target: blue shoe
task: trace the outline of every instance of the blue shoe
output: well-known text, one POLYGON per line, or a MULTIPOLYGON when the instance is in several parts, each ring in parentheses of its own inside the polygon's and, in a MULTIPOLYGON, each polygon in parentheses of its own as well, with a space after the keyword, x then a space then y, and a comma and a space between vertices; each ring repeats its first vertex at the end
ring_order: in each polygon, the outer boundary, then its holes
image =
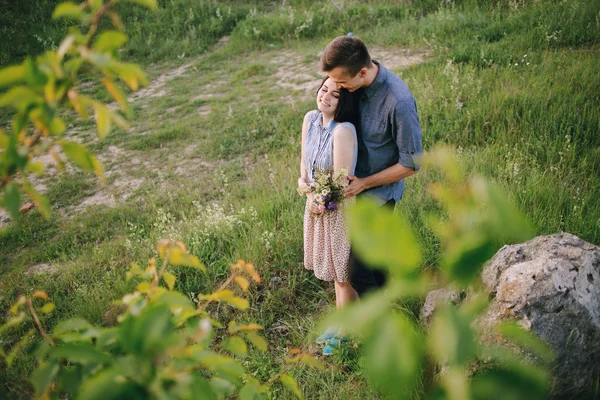
POLYGON ((337 334, 332 337, 332 338, 328 340, 327 344, 323 348, 323 354, 324 356, 328 356, 332 355, 334 351, 345 345, 345 344, 349 342, 349 339, 345 336, 337 335, 337 334))
POLYGON ((329 340, 328 345, 334 347, 332 348, 336 348, 342 346, 347 343, 349 340, 346 336, 336 335, 330 339, 329 340))
POLYGON ((328 328, 324 333, 315 339, 316 344, 326 344, 328 341, 336 336, 338 331, 334 328, 328 328))
POLYGON ((323 347, 323 349, 322 354, 325 356, 329 356, 333 355, 335 348, 328 344, 327 345, 323 347))

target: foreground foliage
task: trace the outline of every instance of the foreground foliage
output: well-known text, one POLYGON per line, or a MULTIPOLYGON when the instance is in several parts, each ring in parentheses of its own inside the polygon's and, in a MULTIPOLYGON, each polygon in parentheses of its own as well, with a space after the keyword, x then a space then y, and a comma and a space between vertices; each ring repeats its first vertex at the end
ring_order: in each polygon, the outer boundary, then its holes
MULTIPOLYGON (((192 62, 202 71, 209 71, 218 61, 226 73, 239 78, 220 90, 243 97, 243 86, 268 94, 266 99, 232 103, 232 96, 211 101, 214 118, 197 118, 189 98, 198 94, 188 87, 205 83, 195 74, 173 85, 179 96, 153 100, 138 119, 147 127, 167 119, 168 126, 150 136, 112 135, 95 147, 112 144, 149 153, 163 147, 178 154, 186 140, 204 140, 197 151, 210 160, 222 159, 230 161, 198 191, 188 191, 198 183, 190 180, 185 188, 165 195, 151 186, 152 194, 145 193, 143 207, 132 204, 109 210, 98 207, 74 219, 37 220, 37 211, 19 218, 10 234, 1 238, 3 268, 2 309, 32 287, 47 289, 58 309, 48 315, 38 309, 40 321, 50 328, 75 314, 99 324, 107 302, 133 290, 122 278, 131 260, 145 260, 166 225, 179 233, 192 252, 210 266, 206 274, 177 274, 177 289, 196 300, 196 292, 221 280, 231 261, 241 257, 252 260, 268 283, 271 277, 283 277, 284 284, 278 288, 261 288, 251 299, 249 310, 264 328, 270 346, 268 353, 248 351, 246 372, 266 383, 280 371, 280 359, 290 346, 300 346, 314 315, 320 313, 330 294, 297 267, 302 252, 298 227, 302 209, 290 185, 295 171, 288 169, 297 153, 297 125, 309 104, 292 106, 270 105, 269 90, 244 78, 267 76, 273 71, 268 63, 244 65, 244 54, 231 56, 243 46, 245 37, 254 39, 251 45, 263 49, 291 45, 294 51, 313 57, 323 47, 318 38, 344 32, 331 19, 325 30, 298 6, 309 2, 289 2, 290 7, 261 10, 236 30, 226 50, 192 62), (240 216, 240 227, 202 231, 188 219, 209 219, 211 215, 240 216), (21 273, 33 264, 48 261, 65 267, 58 276, 31 277, 21 273), (256 174, 240 173, 246 165, 234 157, 269 154, 270 161, 256 163, 256 174), (220 212, 195 214, 189 211, 197 199, 220 202, 220 212), (257 216, 241 217, 242 208, 256 207, 257 216), (163 109, 179 104, 179 111, 169 116, 163 109), (226 119, 220 118, 231 104, 236 112, 226 119), (123 247, 123 235, 134 244, 123 247), (170 135, 171 131, 186 132, 187 136, 170 135), (316 37, 314 43, 301 39, 316 37)), ((596 67, 599 3, 591 1, 567 2, 443 2, 436 1, 422 19, 412 10, 384 15, 382 7, 347 4, 342 9, 360 16, 362 32, 347 20, 348 27, 369 42, 384 46, 428 46, 437 59, 401 72, 418 99, 428 149, 439 140, 456 145, 469 173, 482 173, 507 190, 499 197, 513 199, 531 218, 539 234, 567 230, 596 243, 599 236, 597 192, 598 148, 598 71, 596 67), (368 7, 378 8, 373 14, 387 23, 378 26, 368 7)), ((440 173, 430 169, 407 182, 407 196, 398 207, 412 224, 421 247, 407 262, 390 251, 385 263, 399 263, 407 274, 388 286, 389 297, 380 301, 387 315, 401 315, 389 324, 379 315, 374 324, 413 340, 414 348, 404 349, 390 340, 378 348, 376 332, 359 326, 369 356, 390 351, 408 355, 400 375, 415 397, 453 395, 448 386, 462 389, 456 395, 480 397, 504 379, 506 384, 500 393, 510 397, 513 384, 522 398, 525 387, 517 382, 530 382, 534 398, 543 393, 548 374, 523 366, 506 354, 477 344, 468 324, 483 306, 445 311, 429 333, 423 332, 416 321, 422 288, 414 277, 419 256, 426 275, 440 267, 449 274, 439 280, 467 284, 478 271, 478 263, 461 256, 466 249, 476 260, 494 252, 500 243, 480 239, 480 232, 465 240, 471 222, 458 224, 466 235, 445 233, 433 219, 445 220, 448 211, 427 190, 440 173), (472 360, 487 359, 494 355, 495 369, 465 381, 456 371, 469 370, 472 360), (430 359, 452 366, 453 375, 433 380, 430 359), (443 347, 433 338, 444 336, 443 347)), ((360 369, 347 374, 334 364, 324 372, 299 368, 289 372, 300 380, 306 397, 324 393, 333 398, 369 398, 374 396, 360 369)), ((24 383, 37 362, 33 353, 41 337, 30 334, 9 369, 1 365, 9 396, 31 397, 31 388, 24 383)), ((62 208, 64 198, 91 183, 80 176, 66 176, 46 194, 55 208, 62 208)), ((8 354, 33 324, 2 332, 2 345, 8 354)), ((454 184, 443 178, 445 188, 469 200, 470 185, 454 184)), ((171 40, 168 51, 180 56, 192 42, 171 40)), ((157 46, 158 33, 145 43, 136 45, 142 53, 168 46, 157 46)), ((452 209, 467 220, 478 210, 472 198, 467 209, 452 209)), ((147 40, 140 12, 138 37, 129 34, 130 42, 147 40)), ((497 223, 476 224, 479 230, 499 233, 497 223)), ((273 397, 288 395, 282 388, 272 385, 273 397)), ((502 240, 524 240, 530 235, 504 236, 502 240)), ((390 375, 372 381, 385 388, 390 375)), ((182 26, 192 32, 193 18, 182 26)), ((489 187, 474 180, 473 188, 489 187)), ((31 305, 39 307, 42 300, 34 298, 31 305)), ((208 18, 218 19, 214 8, 208 18)), ((336 14, 331 7, 326 16, 336 14)))
POLYGON ((118 325, 114 327, 97 327, 78 317, 59 322, 51 333, 47 333, 39 320, 38 313, 51 313, 55 308, 44 291, 36 291, 31 298, 22 296, 10 310, 13 317, 0 327, 0 332, 23 325, 31 328, 8 354, 0 353, 10 365, 19 351, 37 328, 44 340, 34 352, 40 363, 31 376, 36 396, 44 398, 62 398, 66 395, 79 399, 212 399, 229 396, 238 390, 240 399, 252 399, 262 393, 266 393, 275 381, 279 381, 299 398, 302 398, 295 380, 285 372, 296 363, 322 368, 321 363, 313 357, 298 350, 292 350, 283 369, 264 384, 248 375, 240 360, 247 356, 248 342, 261 351, 267 351, 267 342, 258 332, 263 328, 259 324, 229 320, 225 333, 219 333, 217 342, 215 331, 225 327, 210 315, 212 303, 222 303, 241 311, 248 309, 248 300, 236 295, 234 285, 241 292, 247 292, 251 281, 260 282, 260 278, 253 265, 240 260, 231 267, 231 274, 215 293, 199 294, 194 300, 175 290, 176 278, 172 271, 174 266, 205 270, 205 266, 194 256, 189 254, 183 243, 163 239, 156 247, 160 260, 150 259, 146 268, 134 263, 126 278, 139 280, 135 291, 116 302, 121 312, 118 325))
MULTIPOLYGON (((77 5, 71 2, 61 3, 56 8, 52 17, 72 20, 81 25, 71 28, 56 50, 47 51, 34 60, 28 58, 20 64, 0 70, 0 88, 9 87, 0 97, 0 108, 13 108, 16 112, 12 120, 12 133, 6 133, 0 130, 0 191, 3 195, 0 203, 15 219, 18 215, 22 201, 21 193, 26 193, 46 218, 52 212, 48 200, 36 190, 27 178, 28 173, 42 174, 44 167, 43 161, 34 161, 33 157, 49 154, 59 169, 65 170, 65 159, 77 167, 93 172, 103 180, 103 168, 97 159, 80 143, 62 138, 67 126, 65 122, 65 109, 72 109, 83 119, 87 119, 91 108, 96 121, 98 138, 103 139, 108 135, 113 124, 123 128, 128 127, 124 116, 131 116, 132 111, 125 94, 115 80, 120 80, 134 91, 148 83, 145 75, 137 65, 119 61, 117 51, 127 40, 127 36, 121 32, 124 28, 119 15, 112 10, 117 1, 88 0, 77 5), (83 72, 90 74, 96 73, 106 90, 118 105, 122 114, 110 108, 105 104, 82 94, 78 86, 83 72), (104 17, 109 17, 115 30, 99 31, 100 25, 104 17)), ((152 9, 156 7, 156 0, 130 0, 152 9)))
POLYGON ((393 213, 368 201, 358 202, 350 215, 350 229, 353 247, 368 264, 385 271, 391 279, 383 289, 329 317, 323 326, 334 324, 359 337, 363 347, 364 371, 373 383, 391 397, 408 398, 424 378, 426 359, 441 367, 428 394, 436 399, 486 399, 505 391, 509 398, 542 399, 547 396, 550 382, 547 370, 554 358, 551 350, 534 336, 511 322, 498 326, 498 333, 536 355, 538 364, 523 361, 505 349, 491 347, 479 342, 473 322, 487 307, 488 299, 479 282, 479 275, 484 264, 504 243, 531 239, 532 231, 530 225, 497 187, 478 175, 465 180, 465 174, 452 152, 446 149, 439 149, 427 154, 426 165, 442 171, 442 180, 430 186, 429 190, 447 214, 447 219, 430 214, 429 222, 443 246, 440 272, 434 275, 421 274, 422 248, 402 211, 393 213), (460 307, 441 305, 434 315, 427 333, 406 314, 393 307, 396 302, 425 295, 436 281, 460 288, 470 287, 472 293, 460 307), (479 359, 492 365, 472 379, 468 372, 479 359))

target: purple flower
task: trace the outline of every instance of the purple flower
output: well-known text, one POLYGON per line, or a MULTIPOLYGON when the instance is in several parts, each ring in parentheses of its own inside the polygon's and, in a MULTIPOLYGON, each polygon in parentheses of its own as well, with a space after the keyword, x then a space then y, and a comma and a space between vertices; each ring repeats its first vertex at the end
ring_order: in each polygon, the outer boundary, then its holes
POLYGON ((332 201, 328 201, 325 206, 328 211, 332 211, 336 209, 336 203, 332 201))

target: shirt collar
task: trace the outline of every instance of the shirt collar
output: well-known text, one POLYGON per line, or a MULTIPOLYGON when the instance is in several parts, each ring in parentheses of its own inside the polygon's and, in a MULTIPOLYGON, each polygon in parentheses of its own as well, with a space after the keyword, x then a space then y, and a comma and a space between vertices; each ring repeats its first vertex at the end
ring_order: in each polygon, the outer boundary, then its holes
MULTIPOLYGON (((320 129, 322 126, 322 112, 319 112, 316 117, 312 124, 319 127, 320 129)), ((337 122, 333 119, 324 127, 331 133, 337 124, 337 122)))
POLYGON ((370 85, 363 88, 363 96, 367 98, 372 98, 384 85, 387 80, 387 69, 377 61, 373 59, 373 63, 379 66, 378 74, 375 79, 370 85))

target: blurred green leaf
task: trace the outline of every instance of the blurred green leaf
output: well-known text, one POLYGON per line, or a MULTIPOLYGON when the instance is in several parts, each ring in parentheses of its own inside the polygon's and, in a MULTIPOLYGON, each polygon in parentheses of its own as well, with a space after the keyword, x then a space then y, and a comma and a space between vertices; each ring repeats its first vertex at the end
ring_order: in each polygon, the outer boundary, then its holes
POLYGON ((98 137, 103 140, 110 133, 111 127, 111 121, 110 114, 109 110, 107 106, 99 102, 93 102, 92 106, 93 106, 95 113, 95 118, 97 126, 98 137))
POLYGON ((59 370, 58 376, 56 380, 57 386, 57 391, 63 391, 67 394, 75 398, 81 384, 82 379, 81 366, 79 365, 72 366, 64 366, 59 370))
POLYGON ((218 393, 210 381, 210 383, 199 373, 190 373, 191 383, 187 387, 187 391, 178 390, 178 388, 168 391, 177 395, 179 399, 209 400, 219 400, 218 393))
POLYGON ((25 77, 25 69, 23 65, 16 65, 0 69, 0 88, 12 85, 16 83, 19 83, 23 81, 25 77))
POLYGON ((52 312, 55 308, 55 305, 52 303, 46 303, 41 309, 42 312, 47 314, 52 312))
POLYGON ((122 111, 128 115, 132 114, 131 113, 131 108, 124 93, 120 89, 112 80, 104 79, 101 81, 109 93, 118 104, 122 111))
POLYGON ((62 150, 66 156, 69 160, 71 162, 86 171, 93 172, 95 167, 92 157, 87 148, 79 143, 65 140, 61 140, 60 143, 62 150))
POLYGON ((442 265, 447 271, 450 277, 460 285, 468 285, 474 278, 478 276, 482 269, 484 264, 493 256, 498 249, 498 245, 494 243, 487 237, 479 232, 472 231, 470 232, 457 235, 450 242, 446 242, 447 247, 443 256, 442 265))
MULTIPOLYGON (((124 130, 128 130, 129 126, 127 122, 119 113, 115 111, 111 111, 111 116, 110 114, 111 119, 115 124, 115 125, 124 130)), ((129 109, 125 112, 130 116, 132 113, 132 109, 129 105, 128 102, 126 106, 129 109)))
POLYGON ((112 328, 106 328, 101 330, 96 340, 96 348, 107 350, 112 348, 116 345, 119 344, 120 330, 117 326, 112 328))
POLYGON ((162 276, 162 278, 165 282, 170 290, 172 291, 174 287, 176 279, 174 275, 171 273, 167 271, 165 271, 162 276))
POLYGON ((151 10, 155 10, 157 6, 157 4, 156 0, 124 0, 133 3, 135 3, 148 8, 151 10))
POLYGON ((190 298, 177 291, 166 291, 152 298, 151 301, 152 304, 156 303, 157 304, 167 305, 171 310, 179 309, 183 312, 193 312, 195 308, 190 299, 190 298))
POLYGON ((318 331, 321 332, 332 326, 340 328, 349 334, 369 335, 373 329, 376 329, 375 322, 379 320, 382 316, 389 314, 391 309, 391 300, 385 291, 381 290, 366 295, 358 302, 354 302, 338 310, 321 321, 318 326, 318 331))
POLYGON ((126 350, 134 354, 154 354, 159 352, 170 344, 173 339, 174 327, 170 310, 164 305, 161 304, 147 307, 136 317, 129 315, 120 325, 120 334, 121 340, 126 350))
POLYGON ((258 398, 258 396, 259 384, 254 382, 249 382, 243 386, 239 393, 238 399, 241 400, 254 400, 258 398))
POLYGON ((357 199, 356 204, 349 210, 349 221, 353 250, 369 265, 376 268, 386 267, 394 276, 405 277, 414 274, 420 266, 421 258, 421 250, 407 219, 400 213, 395 213, 387 207, 378 207, 374 199, 357 199))
POLYGON ((224 397, 230 396, 236 389, 236 386, 230 382, 224 379, 217 377, 213 377, 210 382, 210 384, 213 389, 219 396, 224 397))
POLYGON ((147 84, 147 79, 140 67, 134 64, 120 62, 112 59, 108 66, 108 69, 119 76, 120 79, 128 85, 131 90, 137 91, 140 85, 145 87, 147 84))
MULTIPOLYGON (((65 37, 61 42, 57 50, 58 57, 61 59, 65 56, 72 47, 76 39, 76 35, 70 34, 65 37)), ((70 69, 69 72, 71 72, 70 69)))
POLYGON ((456 156, 456 151, 450 147, 442 146, 436 146, 432 151, 427 152, 423 158, 423 165, 430 167, 437 167, 451 183, 456 184, 462 183, 464 178, 464 171, 456 156))
POLYGON ((82 318, 77 317, 70 319, 59 322, 53 330, 52 335, 55 338, 61 338, 62 335, 78 332, 92 328, 91 324, 82 318))
POLYGON ((25 313, 21 312, 16 316, 9 319, 5 324, 1 325, 0 326, 0 334, 6 330, 7 330, 13 327, 18 326, 25 320, 25 313))
POLYGON ((110 51, 114 51, 118 49, 127 42, 127 35, 117 31, 111 30, 100 33, 96 39, 94 45, 94 49, 100 52, 110 51))
POLYGON ((292 377, 286 374, 282 374, 279 379, 283 384, 286 388, 292 392, 296 398, 302 400, 303 396, 297 384, 296 380, 292 377))
POLYGON ((530 223, 517 208, 508 195, 497 186, 488 182, 483 177, 474 177, 471 183, 474 199, 478 203, 487 204, 486 215, 486 221, 489 226, 491 236, 495 239, 496 243, 502 244, 527 241, 533 237, 534 231, 530 223))
POLYGON ((470 326, 471 320, 460 314, 455 307, 444 305, 437 309, 433 317, 428 337, 428 345, 430 350, 436 361, 443 365, 464 365, 476 355, 478 347, 472 330, 470 326))
POLYGON ((5 185, 4 190, 3 202, 5 207, 14 220, 18 217, 21 204, 21 196, 17 184, 11 181, 5 185))
POLYGON ((252 343, 255 347, 262 351, 267 351, 268 344, 264 338, 255 332, 250 332, 246 333, 246 339, 252 343))
POLYGON ((76 400, 116 400, 120 399, 137 400, 142 400, 147 398, 147 392, 135 384, 122 375, 117 371, 110 369, 100 372, 96 375, 84 380, 79 390, 79 394, 76 400))
POLYGON ((74 363, 87 364, 91 363, 98 364, 102 364, 111 361, 112 357, 108 354, 98 350, 90 344, 86 343, 70 343, 68 344, 64 344, 53 349, 50 352, 51 357, 58 359, 65 359, 70 362, 74 363))
POLYGON ((78 20, 83 16, 83 12, 81 8, 77 4, 70 2, 64 2, 57 5, 53 13, 52 18, 56 19, 59 18, 68 18, 78 20))
POLYGON ((32 373, 31 377, 31 381, 33 385, 35 390, 36 396, 40 396, 52 383, 60 368, 60 366, 58 362, 54 360, 51 360, 47 362, 41 362, 37 369, 32 373))
POLYGON ((27 165, 26 167, 27 171, 31 172, 37 175, 41 175, 43 173, 44 167, 44 163, 41 161, 30 161, 27 165))
POLYGON ((321 361, 314 357, 308 354, 304 354, 299 358, 299 362, 310 367, 315 368, 320 370, 324 370, 324 365, 321 361))
POLYGON ((237 336, 233 336, 226 339, 222 345, 222 347, 232 353, 241 357, 245 357, 247 354, 247 346, 243 339, 237 336))
POLYGON ((364 371, 373 383, 394 398, 409 398, 412 391, 422 372, 422 364, 424 360, 424 353, 423 342, 416 332, 417 328, 405 317, 396 312, 380 319, 372 333, 364 339, 363 350, 365 366, 364 371))
POLYGON ((105 0, 88 0, 88 4, 91 6, 92 10, 96 11, 101 8, 105 0))
POLYGON ((32 59, 28 57, 23 63, 24 71, 24 78, 26 82, 29 86, 34 88, 38 87, 42 87, 48 83, 48 77, 40 70, 38 65, 32 59))
POLYGON ((241 382, 241 378, 246 372, 242 364, 232 358, 223 355, 212 353, 201 359, 202 364, 208 369, 216 373, 221 377, 230 381, 237 382, 241 382))
POLYGON ((55 135, 60 135, 65 132, 66 128, 65 124, 61 119, 56 117, 57 118, 53 118, 48 127, 50 134, 55 135))
POLYGON ((41 213, 44 218, 50 218, 52 210, 49 202, 47 198, 40 194, 30 185, 28 181, 23 180, 23 189, 38 207, 41 213))
POLYGON ((531 351, 542 359, 546 363, 552 363, 555 358, 552 348, 532 333, 519 326, 515 321, 507 321, 497 326, 496 329, 502 336, 531 351))
POLYGON ((548 375, 543 371, 534 367, 524 364, 520 366, 514 365, 510 368, 501 367, 489 370, 473 378, 471 385, 471 390, 474 400, 486 400, 491 398, 501 400, 525 399, 529 400, 546 399, 548 394, 547 389, 549 381, 548 375))
POLYGON ((237 296, 231 290, 227 289, 223 289, 218 291, 211 294, 205 295, 200 295, 197 297, 201 300, 214 301, 223 302, 241 310, 246 310, 249 306, 248 300, 237 296))
POLYGON ((8 90, 8 91, 0 96, 0 107, 12 107, 19 111, 23 111, 30 106, 43 103, 43 100, 42 96, 32 89, 24 86, 18 86, 8 90))
POLYGON ((64 63, 64 69, 66 74, 70 76, 73 80, 75 80, 78 73, 84 62, 84 60, 80 57, 76 57, 68 60, 64 63))
POLYGON ((198 258, 185 252, 178 247, 173 247, 169 253, 169 263, 174 266, 183 266, 190 267, 206 271, 206 267, 202 264, 198 258))

